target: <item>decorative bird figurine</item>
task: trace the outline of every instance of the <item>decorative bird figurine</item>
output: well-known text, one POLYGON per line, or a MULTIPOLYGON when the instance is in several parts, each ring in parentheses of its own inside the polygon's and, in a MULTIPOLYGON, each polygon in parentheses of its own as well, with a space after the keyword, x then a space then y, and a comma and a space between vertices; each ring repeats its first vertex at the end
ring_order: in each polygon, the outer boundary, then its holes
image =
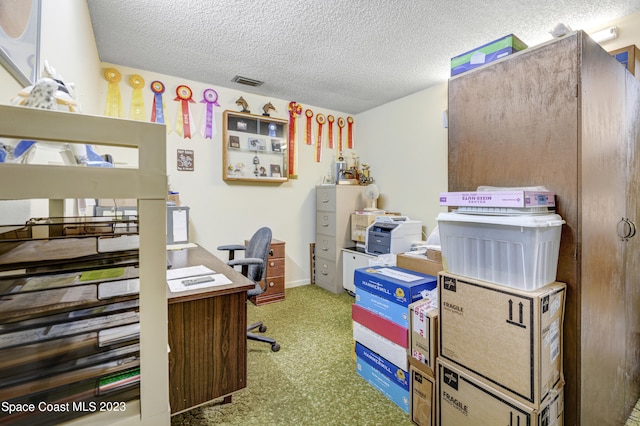
POLYGON ((242 108, 241 112, 246 113, 250 113, 250 111, 248 108, 248 103, 244 99, 242 96, 236 100, 236 105, 240 106, 242 108))
POLYGON ((270 116, 269 112, 272 110, 276 112, 278 112, 277 111, 270 101, 266 104, 261 108, 264 110, 263 116, 270 116))

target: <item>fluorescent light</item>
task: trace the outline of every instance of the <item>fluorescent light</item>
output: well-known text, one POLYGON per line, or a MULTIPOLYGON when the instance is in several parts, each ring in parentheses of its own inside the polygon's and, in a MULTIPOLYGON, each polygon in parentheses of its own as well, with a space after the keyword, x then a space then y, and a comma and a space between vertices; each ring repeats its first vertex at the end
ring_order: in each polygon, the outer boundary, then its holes
POLYGON ((591 38, 598 43, 605 42, 617 38, 618 34, 617 31, 617 27, 613 26, 615 27, 610 27, 592 34, 589 34, 591 38))

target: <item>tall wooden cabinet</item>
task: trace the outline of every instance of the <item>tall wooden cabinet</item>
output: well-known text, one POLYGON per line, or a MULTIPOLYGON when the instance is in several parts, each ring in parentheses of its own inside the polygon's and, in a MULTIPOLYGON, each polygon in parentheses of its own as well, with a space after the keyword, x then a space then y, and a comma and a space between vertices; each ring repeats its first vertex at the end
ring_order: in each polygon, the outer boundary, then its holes
POLYGON ((507 186, 543 185, 557 194, 557 211, 566 222, 562 232, 557 279, 568 284, 564 329, 565 425, 623 425, 640 394, 640 285, 639 236, 634 236, 639 219, 637 198, 640 192, 638 166, 640 138, 640 83, 614 59, 583 32, 578 31, 449 80, 449 191, 473 190, 480 185, 507 186))
POLYGON ((353 246, 350 229, 350 217, 351 213, 366 206, 366 201, 364 197, 364 186, 354 185, 321 185, 316 187, 316 232, 315 255, 315 283, 319 286, 334 293, 340 293, 344 291, 343 285, 341 248, 353 246))

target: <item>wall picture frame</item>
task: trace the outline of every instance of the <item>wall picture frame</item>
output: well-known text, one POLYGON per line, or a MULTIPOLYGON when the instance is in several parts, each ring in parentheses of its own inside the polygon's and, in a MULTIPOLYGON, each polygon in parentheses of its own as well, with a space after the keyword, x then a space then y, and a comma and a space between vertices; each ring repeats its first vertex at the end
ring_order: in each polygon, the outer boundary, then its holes
POLYGON ((19 83, 25 87, 33 84, 37 81, 40 64, 39 58, 40 54, 41 12, 41 0, 24 0, 20 2, 0 1, 0 63, 19 83))

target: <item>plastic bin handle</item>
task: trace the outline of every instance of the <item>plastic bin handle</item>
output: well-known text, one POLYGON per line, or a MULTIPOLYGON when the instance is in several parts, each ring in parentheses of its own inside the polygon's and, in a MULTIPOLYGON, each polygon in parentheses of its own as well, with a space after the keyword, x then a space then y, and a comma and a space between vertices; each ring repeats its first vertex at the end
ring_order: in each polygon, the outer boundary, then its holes
POLYGON ((555 221, 551 221, 547 222, 547 226, 560 226, 566 223, 566 221, 564 220, 553 220, 555 221))

